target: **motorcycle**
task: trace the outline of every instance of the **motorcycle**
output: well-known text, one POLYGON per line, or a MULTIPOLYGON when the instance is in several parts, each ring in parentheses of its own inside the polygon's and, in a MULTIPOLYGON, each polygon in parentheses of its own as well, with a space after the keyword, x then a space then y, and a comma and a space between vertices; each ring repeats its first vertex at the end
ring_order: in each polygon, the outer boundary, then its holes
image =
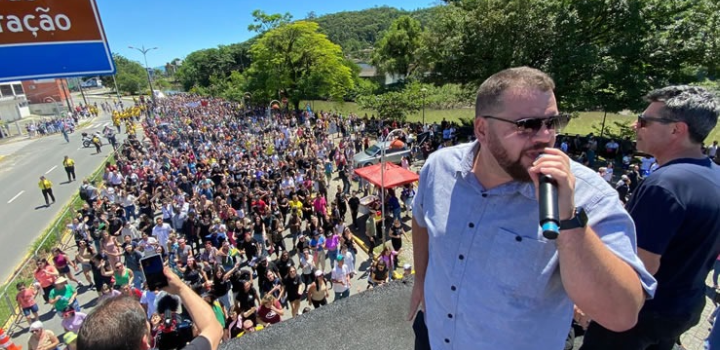
POLYGON ((91 135, 85 132, 83 132, 82 134, 81 132, 82 138, 82 143, 84 148, 88 148, 94 145, 94 143, 99 143, 100 146, 102 146, 101 136, 103 136, 98 132, 96 132, 91 135))

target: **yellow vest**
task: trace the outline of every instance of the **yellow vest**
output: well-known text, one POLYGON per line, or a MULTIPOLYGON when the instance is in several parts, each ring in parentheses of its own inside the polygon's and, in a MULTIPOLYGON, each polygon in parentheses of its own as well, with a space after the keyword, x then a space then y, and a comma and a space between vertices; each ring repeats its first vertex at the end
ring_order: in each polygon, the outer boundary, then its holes
POLYGON ((52 187, 52 182, 46 179, 44 180, 40 180, 38 184, 40 189, 48 189, 52 187))
POLYGON ((74 160, 73 160, 69 158, 65 160, 64 159, 63 164, 65 167, 69 167, 74 166, 74 160))

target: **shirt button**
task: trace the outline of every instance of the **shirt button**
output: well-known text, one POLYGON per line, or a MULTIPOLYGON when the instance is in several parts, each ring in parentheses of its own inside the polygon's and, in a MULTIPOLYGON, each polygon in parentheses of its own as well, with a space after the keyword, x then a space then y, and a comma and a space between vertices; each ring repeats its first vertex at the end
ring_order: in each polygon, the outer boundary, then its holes
POLYGON ((488 196, 487 193, 482 193, 482 197, 485 198, 488 196))
POLYGON ((450 340, 447 338, 444 339, 445 343, 450 343, 450 340))
POLYGON ((474 223, 470 222, 469 224, 468 222, 468 226, 471 228, 474 228, 474 223))
POLYGON ((456 289, 456 286, 451 286, 451 291, 456 291, 457 287, 456 289))
POLYGON ((460 259, 458 260, 464 260, 464 255, 460 254, 458 258, 460 259))
POLYGON ((518 242, 521 242, 522 241, 522 237, 520 236, 516 236, 515 240, 518 242))
POLYGON ((453 317, 453 315, 451 314, 449 314, 447 315, 449 319, 452 319, 453 317))

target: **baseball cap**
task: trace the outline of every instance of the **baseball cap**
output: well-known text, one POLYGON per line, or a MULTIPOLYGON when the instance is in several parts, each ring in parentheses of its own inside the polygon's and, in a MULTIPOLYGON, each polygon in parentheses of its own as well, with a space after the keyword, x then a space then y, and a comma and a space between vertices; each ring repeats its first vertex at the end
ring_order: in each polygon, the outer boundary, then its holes
POLYGON ((342 261, 344 260, 344 256, 342 255, 338 255, 337 257, 337 261, 342 261))

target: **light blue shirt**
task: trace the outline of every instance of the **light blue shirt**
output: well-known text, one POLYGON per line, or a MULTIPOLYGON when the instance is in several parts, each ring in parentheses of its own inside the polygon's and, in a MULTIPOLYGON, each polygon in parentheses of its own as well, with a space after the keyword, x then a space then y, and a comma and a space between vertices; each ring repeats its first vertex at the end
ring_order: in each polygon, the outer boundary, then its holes
MULTIPOLYGON (((533 183, 511 182, 486 191, 472 172, 473 159, 480 144, 474 142, 440 150, 432 154, 421 170, 419 186, 414 200, 413 215, 420 226, 427 228, 429 237, 429 259, 424 285, 426 317, 431 349, 514 349, 533 350, 562 349, 571 324, 573 305, 563 286, 558 265, 557 244, 544 238, 538 224, 538 206, 533 183)), ((609 249, 636 270, 647 295, 653 296, 656 283, 636 254, 636 235, 632 219, 622 206, 615 190, 592 170, 573 162, 571 169, 576 178, 575 205, 584 208, 589 218, 589 224, 609 249)))

